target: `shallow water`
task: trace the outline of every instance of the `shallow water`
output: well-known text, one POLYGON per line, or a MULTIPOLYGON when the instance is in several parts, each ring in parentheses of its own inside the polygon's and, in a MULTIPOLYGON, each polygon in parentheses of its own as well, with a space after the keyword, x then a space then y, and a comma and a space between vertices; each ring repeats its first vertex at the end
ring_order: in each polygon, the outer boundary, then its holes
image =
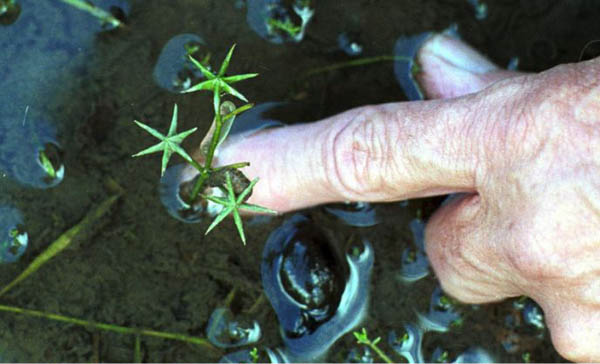
MULTIPOLYGON (((158 86, 153 79, 154 68, 167 41, 180 34, 197 34, 206 44, 216 65, 234 42, 238 45, 229 70, 233 74, 259 71, 260 77, 240 83, 238 89, 253 103, 288 101, 270 117, 290 123, 316 120, 356 106, 407 99, 394 77, 393 63, 383 62, 304 77, 306 71, 355 58, 339 47, 339 34, 347 34, 362 47, 361 57, 390 55, 399 36, 444 29, 456 22, 462 38, 503 66, 513 57, 519 57, 519 70, 539 71, 561 63, 577 61, 585 44, 600 35, 600 4, 596 1, 498 0, 488 4, 487 18, 478 21, 471 1, 368 0, 318 1, 302 42, 275 44, 258 36, 248 24, 243 0, 168 0, 96 1, 100 4, 121 5, 129 13, 126 28, 104 33, 96 19, 57 0, 17 0, 22 12, 12 25, 0 24, 0 138, 11 135, 11 142, 1 141, 0 156, 24 154, 19 147, 30 146, 34 139, 17 131, 33 133, 34 129, 61 145, 60 157, 65 167, 64 179, 56 186, 43 188, 15 177, 14 169, 38 168, 36 156, 0 160, 0 203, 19 210, 29 237, 27 250, 18 262, 0 265, 0 284, 7 284, 55 239, 77 223, 107 197, 123 189, 121 200, 91 230, 0 299, 1 303, 96 321, 204 337, 211 313, 227 300, 233 313, 251 313, 263 331, 258 348, 275 348, 282 345, 275 312, 261 296, 260 270, 263 247, 268 235, 290 216, 246 221, 247 247, 242 247, 232 222, 227 222, 204 237, 208 222, 187 225, 171 217, 161 203, 158 192, 160 156, 131 159, 131 155, 152 144, 151 138, 132 123, 135 118, 166 131, 175 101, 179 106, 179 131, 196 127, 206 131, 212 120, 211 97, 201 93, 178 95, 158 86), (15 143, 16 134, 29 143, 15 143)), ((437 284, 432 274, 413 283, 401 278, 407 249, 417 250, 410 224, 417 217, 426 219, 443 199, 437 198, 374 206, 381 223, 366 227, 350 227, 321 207, 303 211, 341 243, 366 238, 375 249, 368 312, 362 324, 372 337, 382 336, 382 348, 396 360, 403 360, 386 339, 392 330, 401 335, 406 325, 418 323, 419 315, 431 312, 437 284)), ((511 301, 492 305, 458 307, 463 324, 449 326, 449 332, 427 332, 422 339, 424 360, 431 360, 437 348, 448 351, 450 360, 476 344, 498 361, 521 361, 528 352, 532 361, 559 361, 544 330, 537 329, 532 307, 511 301)), ((134 337, 0 312, 0 359, 8 361, 133 361, 134 337)), ((142 337, 141 353, 143 361, 215 361, 232 350, 212 351, 182 342, 142 337)), ((345 334, 331 347, 326 361, 346 361, 356 346, 354 336, 345 334)), ((183 143, 190 150, 200 143, 199 133, 183 143)), ((591 58, 599 47, 590 47, 583 55, 591 58)))

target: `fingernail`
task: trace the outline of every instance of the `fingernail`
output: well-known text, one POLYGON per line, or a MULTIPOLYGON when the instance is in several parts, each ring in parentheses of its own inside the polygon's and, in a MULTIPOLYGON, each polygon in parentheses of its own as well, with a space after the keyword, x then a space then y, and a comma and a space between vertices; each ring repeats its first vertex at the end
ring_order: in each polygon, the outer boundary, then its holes
POLYGON ((426 41, 419 53, 419 57, 422 63, 429 61, 431 56, 444 61, 451 66, 464 71, 477 74, 483 74, 499 68, 477 51, 458 39, 444 34, 436 34, 426 41))

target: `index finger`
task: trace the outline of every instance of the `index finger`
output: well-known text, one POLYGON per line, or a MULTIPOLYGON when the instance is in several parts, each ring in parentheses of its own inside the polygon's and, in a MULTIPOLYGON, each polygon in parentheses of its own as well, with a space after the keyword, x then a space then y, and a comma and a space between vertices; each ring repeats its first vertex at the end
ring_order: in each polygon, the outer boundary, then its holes
POLYGON ((432 90, 442 98, 445 92, 453 96, 463 94, 467 96, 428 101, 406 102, 361 107, 312 123, 265 130, 254 135, 231 140, 221 149, 218 164, 225 164, 242 161, 251 162, 243 172, 251 179, 259 176, 261 181, 256 186, 250 202, 283 212, 319 204, 344 201, 361 201, 384 202, 456 192, 475 191, 484 171, 482 162, 487 143, 481 143, 488 136, 490 123, 486 121, 488 115, 496 117, 503 112, 501 105, 485 103, 481 94, 471 94, 500 79, 515 74, 501 74, 490 78, 488 73, 468 73, 459 55, 470 56, 473 51, 461 42, 439 36, 431 39, 422 49, 420 58, 426 78, 423 86, 427 95, 432 90), (457 83, 456 72, 473 87, 452 87, 457 83), (468 75, 479 82, 467 80, 468 75), (452 54, 452 59, 443 58, 452 54))

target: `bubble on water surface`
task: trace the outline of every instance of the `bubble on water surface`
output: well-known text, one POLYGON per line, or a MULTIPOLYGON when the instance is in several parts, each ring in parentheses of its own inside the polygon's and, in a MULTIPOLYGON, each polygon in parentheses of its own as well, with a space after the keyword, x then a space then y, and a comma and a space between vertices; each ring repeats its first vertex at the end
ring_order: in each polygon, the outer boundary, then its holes
POLYGON ((9 263, 17 261, 22 256, 26 249, 28 244, 28 234, 24 231, 23 224, 23 219, 21 213, 15 208, 5 205, 0 205, 0 263, 9 263))
POLYGON ((402 254, 402 259, 400 272, 397 277, 401 282, 408 283, 414 282, 425 277, 429 274, 429 262, 425 252, 424 239, 424 235, 425 223, 420 219, 413 219, 409 224, 413 237, 414 247, 405 248, 402 254))
POLYGON ((349 363, 374 363, 375 359, 372 352, 368 347, 364 346, 360 346, 358 347, 352 348, 344 360, 349 363))
POLYGON ((153 78, 156 84, 162 88, 173 93, 179 93, 201 81, 204 77, 201 71, 189 60, 188 55, 192 55, 197 61, 201 62, 209 54, 206 49, 204 40, 199 35, 186 33, 171 38, 163 48, 153 71, 153 78))
POLYGON ((360 227, 367 227, 374 226, 380 223, 381 219, 377 215, 375 207, 366 202, 350 202, 343 204, 333 204, 324 207, 324 210, 340 219, 349 226, 360 227))
POLYGON ((318 360, 323 357, 334 342, 361 322, 367 310, 369 282, 374 256, 373 247, 367 242, 362 243, 364 249, 353 249, 353 253, 345 254, 336 246, 318 226, 304 216, 296 214, 270 235, 264 249, 261 270, 262 280, 265 293, 276 313, 281 327, 281 333, 285 346, 285 354, 293 361, 309 361, 318 360))
MULTIPOLYGON (((198 176, 198 172, 192 167, 184 163, 170 166, 166 169, 159 182, 159 195, 161 201, 171 216, 185 223, 198 223, 207 215, 212 216, 216 215, 222 209, 222 205, 199 199, 193 205, 183 199, 184 194, 183 190, 187 191, 193 187, 194 178, 198 176)), ((205 190, 205 194, 221 197, 225 195, 217 188, 210 188, 205 190)))
POLYGON ((338 47, 345 53, 350 56, 356 56, 360 55, 363 51, 363 47, 358 40, 358 36, 354 34, 350 33, 343 32, 339 34, 337 39, 338 47))
POLYGON ((439 286, 434 289, 431 297, 429 311, 426 313, 417 313, 419 321, 419 325, 426 331, 446 332, 454 325, 459 326, 462 322, 461 315, 453 301, 445 295, 439 286))
POLYGON ((256 321, 252 321, 242 316, 234 317, 233 313, 227 308, 220 307, 214 310, 210 318, 206 331, 207 337, 212 344, 220 348, 230 348, 252 344, 259 340, 261 336, 261 331, 260 327, 256 321))
POLYGON ((26 110, 25 117, 7 116, 0 116, 0 170, 5 174, 15 179, 24 185, 36 188, 49 188, 57 185, 64 179, 65 168, 62 162, 62 151, 56 137, 55 128, 44 120, 28 117, 26 110))
POLYGON ((388 343, 396 353, 406 359, 410 363, 422 363, 424 360, 422 352, 423 330, 419 327, 408 322, 404 327, 405 333, 399 337, 394 330, 388 334, 388 343))
POLYGON ((469 4, 473 7, 474 11, 475 18, 478 20, 483 20, 487 18, 488 14, 488 7, 486 3, 482 2, 479 0, 468 0, 469 4))
POLYGON ((230 130, 230 137, 250 135, 264 129, 281 126, 285 126, 286 124, 278 120, 265 117, 262 115, 276 108, 286 104, 282 102, 267 102, 265 103, 258 104, 249 110, 237 116, 230 130))
POLYGON ((497 361, 485 350, 479 347, 470 347, 457 357, 454 363, 493 363, 497 361))
POLYGON ((255 32, 262 38, 276 44, 281 44, 285 42, 300 42, 303 38, 305 33, 306 27, 314 14, 314 10, 310 9, 309 5, 310 1, 296 1, 292 7, 294 16, 284 4, 282 0, 249 0, 247 4, 247 22, 251 29, 255 32), (300 24, 298 24, 294 17, 300 17, 300 24), (289 31, 282 30, 286 26, 289 31))

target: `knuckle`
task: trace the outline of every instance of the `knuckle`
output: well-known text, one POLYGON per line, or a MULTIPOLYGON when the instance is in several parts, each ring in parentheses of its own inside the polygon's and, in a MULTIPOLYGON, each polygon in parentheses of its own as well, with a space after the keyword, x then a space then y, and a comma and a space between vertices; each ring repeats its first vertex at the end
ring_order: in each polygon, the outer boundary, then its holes
POLYGON ((359 200, 372 193, 376 193, 386 188, 386 180, 385 175, 392 166, 388 162, 392 147, 389 141, 389 127, 386 121, 388 114, 379 107, 372 106, 362 108, 355 111, 343 128, 334 132, 332 136, 328 138, 330 146, 324 149, 323 160, 329 159, 329 170, 333 172, 330 177, 334 179, 331 184, 338 187, 348 199, 359 200), (327 155, 333 156, 330 159, 327 155))

